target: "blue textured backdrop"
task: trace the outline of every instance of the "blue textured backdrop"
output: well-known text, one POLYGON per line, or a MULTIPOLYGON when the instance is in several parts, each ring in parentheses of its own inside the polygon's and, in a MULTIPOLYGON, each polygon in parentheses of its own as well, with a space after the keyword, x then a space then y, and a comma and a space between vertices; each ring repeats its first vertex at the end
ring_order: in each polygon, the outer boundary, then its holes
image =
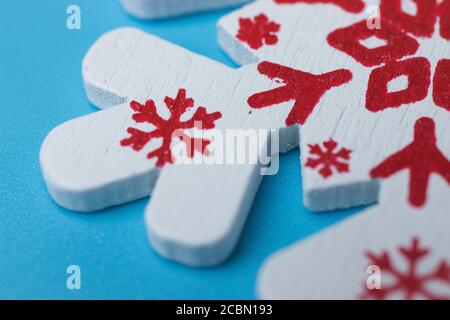
POLYGON ((157 22, 141 22, 126 15, 115 0, 2 0, 0 6, 0 190, 0 298, 114 298, 178 298, 183 299, 254 298, 256 273, 263 260, 278 249, 311 235, 356 211, 319 214, 308 212, 302 205, 302 194, 297 150, 282 156, 280 174, 265 178, 258 193, 240 242, 233 256, 223 266, 206 269, 193 269, 166 261, 153 252, 147 241, 143 221, 143 211, 147 200, 142 200, 94 214, 73 213, 60 208, 50 199, 41 176, 38 159, 40 146, 47 133, 54 127, 68 120, 97 110, 86 101, 81 78, 81 61, 89 46, 102 34, 114 28, 129 25, 138 27, 196 52, 232 66, 232 62, 220 50, 216 42, 215 23, 228 10, 157 22), (69 4, 78 4, 82 11, 82 30, 72 31, 65 28, 66 9, 69 4), (72 264, 80 265, 82 273, 82 291, 69 291, 66 287, 66 267, 72 264))

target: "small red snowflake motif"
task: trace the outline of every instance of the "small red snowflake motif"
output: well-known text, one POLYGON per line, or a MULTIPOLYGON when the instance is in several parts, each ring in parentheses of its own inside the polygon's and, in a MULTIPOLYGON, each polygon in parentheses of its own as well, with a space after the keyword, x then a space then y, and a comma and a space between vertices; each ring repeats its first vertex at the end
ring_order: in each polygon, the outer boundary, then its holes
MULTIPOLYGON (((333 47, 347 54, 366 67, 382 66, 372 70, 366 95, 366 108, 374 113, 390 108, 398 108, 403 105, 423 101, 427 96, 430 85, 431 65, 427 58, 420 57, 400 60, 417 53, 420 45, 416 38, 431 38, 435 32, 436 21, 439 17, 440 27, 440 34, 443 39, 450 40, 450 0, 443 1, 439 4, 437 0, 414 0, 417 7, 417 14, 413 16, 403 11, 401 7, 401 0, 381 0, 380 10, 381 14, 381 29, 369 29, 365 20, 350 26, 333 31, 328 37, 328 43, 333 47), (388 85, 390 81, 401 76, 407 76, 409 84, 407 88, 398 92, 389 92, 388 85), (373 37, 386 41, 386 44, 375 48, 367 48, 360 41, 373 37)), ((450 91, 448 85, 448 60, 443 59, 439 62, 435 72, 433 87, 433 99, 436 105, 450 111, 450 91)))
POLYGON ((372 178, 387 178, 400 171, 408 169, 410 173, 409 198, 409 202, 416 207, 422 207, 426 202, 426 198, 428 185, 431 174, 435 173, 443 177, 450 186, 450 162, 438 148, 435 133, 435 122, 430 118, 421 118, 416 122, 414 132, 414 141, 403 149, 389 157, 380 164, 371 170, 370 174, 372 178))
POLYGON ((240 28, 236 36, 239 40, 248 44, 251 48, 256 50, 260 48, 264 45, 274 45, 278 42, 278 38, 276 33, 280 31, 281 26, 277 23, 269 20, 269 19, 265 14, 261 13, 252 19, 250 18, 240 18, 239 21, 240 28))
POLYGON ((288 126, 296 124, 304 124, 322 97, 326 92, 334 87, 340 86, 348 82, 352 79, 352 73, 348 70, 342 69, 319 75, 316 75, 273 63, 265 61, 258 64, 258 71, 272 80, 277 79, 286 85, 269 91, 257 93, 248 98, 248 103, 252 108, 259 109, 294 100, 295 103, 286 120, 288 126))
POLYGON ((354 13, 359 13, 363 11, 365 7, 364 1, 360 0, 273 0, 278 4, 288 4, 303 3, 316 4, 320 3, 327 4, 332 4, 336 5, 349 12, 354 13))
POLYGON ((128 128, 129 137, 121 141, 121 145, 125 147, 130 146, 136 151, 141 151, 151 140, 155 139, 162 138, 162 142, 161 147, 147 154, 147 158, 157 158, 156 167, 162 167, 167 163, 173 163, 175 159, 172 154, 171 147, 173 140, 178 139, 186 144, 189 157, 194 157, 195 152, 201 153, 205 155, 209 155, 207 147, 211 142, 206 139, 201 139, 193 138, 186 134, 183 130, 195 128, 208 130, 215 127, 215 121, 221 118, 221 112, 216 112, 209 114, 204 107, 199 107, 189 120, 183 121, 180 119, 188 110, 194 106, 194 100, 186 97, 186 89, 180 89, 175 99, 168 97, 165 98, 164 102, 170 113, 170 117, 166 120, 159 116, 154 100, 149 100, 143 105, 135 101, 130 102, 130 106, 135 112, 132 117, 136 123, 147 123, 157 127, 152 131, 148 132, 133 128, 128 128))
POLYGON ((333 175, 333 168, 335 168, 338 173, 345 173, 350 171, 348 161, 350 157, 352 151, 345 148, 341 148, 341 149, 337 151, 338 143, 331 139, 323 143, 324 150, 319 144, 308 145, 310 150, 310 154, 317 157, 313 158, 308 158, 304 166, 314 169, 319 168, 318 172, 319 172, 322 177, 326 179, 333 175))
POLYGON ((382 284, 380 289, 370 289, 364 283, 364 292, 361 296, 362 299, 371 299, 380 300, 392 298, 393 294, 401 294, 403 298, 407 300, 418 299, 441 300, 446 300, 450 299, 450 265, 446 260, 442 260, 436 265, 432 271, 420 275, 418 269, 420 262, 430 255, 430 249, 421 247, 419 241, 419 237, 413 237, 410 248, 400 246, 398 250, 400 254, 407 262, 407 270, 403 271, 396 267, 393 263, 389 252, 385 251, 378 255, 372 252, 365 253, 370 260, 370 264, 377 266, 381 269, 381 276, 387 274, 393 277, 394 281, 390 284, 382 284), (449 294, 435 293, 428 287, 433 283, 439 283, 446 287, 449 294))

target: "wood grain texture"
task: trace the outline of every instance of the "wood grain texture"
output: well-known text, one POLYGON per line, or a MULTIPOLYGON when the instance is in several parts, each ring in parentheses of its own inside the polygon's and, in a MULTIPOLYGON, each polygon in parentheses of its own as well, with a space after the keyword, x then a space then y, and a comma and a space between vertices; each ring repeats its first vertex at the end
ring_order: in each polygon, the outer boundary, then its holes
POLYGON ((244 3, 251 1, 252 0, 121 0, 122 5, 127 12, 132 15, 142 19, 157 19, 177 16, 209 10, 219 9, 244 3))

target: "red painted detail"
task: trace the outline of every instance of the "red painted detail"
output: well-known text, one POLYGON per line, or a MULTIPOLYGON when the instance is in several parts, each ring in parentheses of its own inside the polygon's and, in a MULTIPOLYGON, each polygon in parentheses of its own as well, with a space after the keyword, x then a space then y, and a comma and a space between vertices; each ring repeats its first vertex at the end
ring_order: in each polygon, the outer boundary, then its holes
POLYGON ((195 127, 207 130, 215 127, 215 121, 222 117, 221 112, 208 113, 204 107, 199 107, 189 120, 184 121, 180 120, 187 110, 194 106, 194 100, 186 97, 186 89, 180 89, 175 99, 168 97, 165 98, 164 102, 170 113, 170 117, 166 120, 159 116, 154 100, 149 100, 143 105, 135 101, 130 102, 130 106, 135 112, 132 117, 137 123, 147 123, 157 127, 152 131, 144 131, 134 128, 128 128, 129 137, 121 141, 121 145, 125 147, 130 146, 136 151, 140 151, 153 139, 162 138, 162 142, 161 147, 147 154, 148 159, 157 158, 157 167, 162 167, 167 163, 173 163, 175 159, 172 154, 171 147, 173 140, 178 139, 186 144, 189 156, 193 158, 195 151, 207 155, 209 155, 207 148, 211 141, 205 139, 192 138, 183 131, 185 129, 191 129, 195 127))
POLYGON ((436 68, 435 75, 433 81, 433 98, 436 105, 450 111, 450 60, 446 59, 442 59, 444 60, 439 61, 436 68))
POLYGON ((278 80, 283 82, 284 86, 268 91, 255 94, 248 98, 248 103, 252 108, 259 109, 294 100, 295 103, 286 120, 287 125, 299 124, 303 125, 321 98, 326 92, 334 87, 340 86, 348 82, 352 79, 352 74, 349 70, 341 69, 320 75, 316 75, 304 72, 270 62, 265 61, 258 64, 258 71, 262 74, 273 80, 278 80))
POLYGON ((439 8, 440 24, 440 33, 441 37, 447 40, 450 40, 450 0, 445 0, 440 4, 439 8))
POLYGON ((429 61, 425 58, 420 57, 392 63, 373 70, 370 75, 368 86, 366 93, 366 108, 372 112, 376 112, 384 110, 388 108, 397 108, 404 104, 408 104, 420 101, 427 97, 431 80, 430 79, 431 67, 429 61), (408 87, 403 90, 395 92, 388 92, 388 83, 392 80, 405 75, 408 79, 408 87))
POLYGON ((421 207, 426 203, 428 185, 431 174, 437 174, 444 178, 450 186, 450 162, 442 152, 438 149, 436 140, 435 129, 435 122, 430 118, 425 117, 418 120, 415 125, 413 142, 401 150, 385 159, 382 163, 373 168, 370 173, 372 178, 388 178, 400 171, 408 169, 410 174, 409 191, 409 201, 412 206, 421 207))
POLYGON ((327 39, 329 44, 333 47, 349 55, 362 64, 367 67, 375 66, 386 63, 393 62, 406 56, 411 55, 416 53, 419 47, 419 43, 413 38, 404 33, 388 23, 383 23, 381 29, 372 29, 368 28, 366 19, 349 27, 338 29, 331 33, 327 39), (367 39, 372 37, 376 37, 387 42, 386 45, 370 49, 361 44, 360 41, 367 39))
POLYGON ((446 300, 450 299, 450 294, 435 293, 429 284, 439 284, 442 288, 446 287, 448 292, 450 288, 450 265, 447 261, 443 259, 436 265, 432 268, 426 268, 431 271, 424 272, 420 265, 430 255, 431 249, 420 246, 420 241, 418 237, 413 237, 410 247, 399 246, 398 251, 400 255, 406 262, 406 268, 396 266, 390 253, 386 251, 376 254, 370 251, 366 253, 371 265, 380 267, 381 273, 381 279, 389 277, 390 283, 381 283, 381 288, 369 289, 365 281, 363 293, 359 298, 380 300, 400 297, 392 295, 400 294, 402 299, 408 300, 417 299, 442 300, 446 300))
POLYGON ((404 31, 419 37, 430 37, 433 35, 437 18, 438 8, 436 0, 412 0, 415 4, 417 8, 417 15, 411 15, 403 11, 401 5, 403 0, 382 0, 380 7, 381 15, 384 20, 388 20, 393 24, 394 24, 404 31))
POLYGON ((318 172, 323 178, 327 179, 333 175, 333 167, 339 173, 345 173, 350 171, 348 161, 350 157, 352 151, 348 149, 344 148, 337 150, 339 144, 332 139, 331 139, 323 143, 323 150, 320 144, 308 145, 310 155, 314 156, 316 157, 309 157, 306 162, 304 166, 314 169, 319 168, 318 172))
POLYGON ((274 45, 278 42, 278 38, 276 33, 280 31, 281 26, 277 23, 269 20, 269 19, 263 12, 253 18, 240 18, 239 23, 240 27, 236 36, 239 40, 248 44, 251 48, 256 50, 260 48, 264 45, 274 45))
POLYGON ((278 4, 293 4, 297 3, 318 4, 334 4, 351 13, 359 13, 363 11, 365 7, 364 1, 360 0, 273 0, 278 4))

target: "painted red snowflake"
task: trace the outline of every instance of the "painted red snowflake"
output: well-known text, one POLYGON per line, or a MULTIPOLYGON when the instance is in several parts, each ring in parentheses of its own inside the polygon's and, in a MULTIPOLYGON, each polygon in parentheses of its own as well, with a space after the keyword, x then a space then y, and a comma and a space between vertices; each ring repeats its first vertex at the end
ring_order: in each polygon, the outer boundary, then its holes
POLYGON ((389 253, 385 251, 380 254, 376 254, 372 252, 367 252, 366 254, 371 264, 379 267, 381 271, 381 277, 388 275, 395 279, 391 284, 381 283, 381 288, 369 289, 364 282, 364 291, 360 298, 365 299, 371 299, 380 300, 392 298, 399 294, 406 300, 418 299, 441 300, 446 300, 450 299, 450 264, 445 260, 441 260, 430 272, 419 274, 419 264, 430 255, 431 251, 427 248, 421 247, 419 237, 413 237, 410 248, 400 246, 398 250, 402 258, 406 260, 407 266, 407 270, 402 270, 395 266, 389 253), (430 285, 437 284, 445 287, 447 294, 433 292, 430 285))
POLYGON ((321 176, 326 179, 333 175, 333 168, 339 173, 345 173, 350 171, 348 161, 350 160, 351 150, 344 148, 338 149, 338 143, 331 139, 323 143, 323 149, 319 144, 309 145, 310 154, 316 157, 312 158, 308 158, 304 166, 314 169, 319 169, 318 171, 321 176))
POLYGON ((450 186, 450 162, 438 148, 436 143, 435 126, 435 122, 430 118, 421 118, 416 122, 414 130, 414 141, 403 149, 389 157, 380 164, 371 170, 370 174, 372 178, 387 178, 396 173, 402 170, 409 170, 410 175, 409 190, 409 202, 416 207, 422 207, 426 202, 427 192, 430 176, 433 174, 437 174, 444 178, 450 186))
POLYGON ((125 147, 130 146, 136 151, 141 151, 152 139, 162 139, 161 147, 148 153, 147 158, 157 158, 156 166, 162 167, 167 163, 174 163, 174 159, 171 148, 173 141, 177 139, 186 144, 188 156, 194 157, 195 152, 201 153, 205 155, 209 155, 207 147, 211 142, 206 139, 202 139, 194 138, 185 133, 184 130, 195 128, 208 130, 215 127, 215 121, 222 117, 220 112, 208 113, 204 107, 198 107, 195 112, 189 120, 183 121, 180 119, 188 110, 194 106, 194 100, 186 97, 186 89, 180 89, 175 99, 168 97, 165 98, 164 102, 170 113, 170 117, 166 120, 159 116, 154 100, 149 100, 143 105, 135 101, 130 102, 130 106, 135 112, 132 117, 136 123, 145 123, 150 124, 156 127, 153 131, 144 131, 131 127, 126 131, 131 135, 121 141, 121 145, 125 147))
POLYGON ((431 65, 428 59, 423 57, 408 58, 402 61, 406 57, 416 54, 420 45, 415 37, 431 38, 435 31, 436 20, 440 19, 440 34, 443 39, 450 40, 450 0, 445 0, 439 4, 437 0, 414 0, 417 7, 417 14, 413 16, 401 10, 401 0, 381 0, 381 29, 369 28, 365 20, 350 26, 333 31, 328 37, 328 43, 333 47, 347 54, 366 67, 378 67, 371 72, 366 95, 366 108, 372 112, 376 112, 391 108, 397 108, 403 105, 422 101, 427 97, 430 84, 433 83, 433 99, 436 105, 450 111, 450 89, 448 82, 450 75, 450 60, 442 59, 438 64, 435 71, 433 81, 431 79, 431 65), (408 88, 397 92, 389 92, 388 85, 390 81, 404 75, 408 78, 408 88), (375 48, 367 48, 360 41, 374 37, 386 41, 386 44, 375 48))
POLYGON ((295 103, 286 120, 286 126, 297 124, 303 125, 311 114, 323 95, 329 90, 342 85, 348 82, 352 79, 352 73, 348 70, 342 69, 319 75, 312 74, 270 62, 265 61, 258 64, 258 71, 262 74, 273 80, 278 80, 284 84, 284 86, 268 91, 255 94, 248 98, 248 103, 252 108, 259 109, 294 100, 295 103))
POLYGON ((256 50, 260 48, 264 45, 274 45, 278 42, 278 38, 276 34, 279 32, 281 27, 280 24, 270 20, 265 14, 261 13, 253 18, 240 18, 239 23, 240 27, 236 36, 239 40, 248 44, 251 48, 256 50))

